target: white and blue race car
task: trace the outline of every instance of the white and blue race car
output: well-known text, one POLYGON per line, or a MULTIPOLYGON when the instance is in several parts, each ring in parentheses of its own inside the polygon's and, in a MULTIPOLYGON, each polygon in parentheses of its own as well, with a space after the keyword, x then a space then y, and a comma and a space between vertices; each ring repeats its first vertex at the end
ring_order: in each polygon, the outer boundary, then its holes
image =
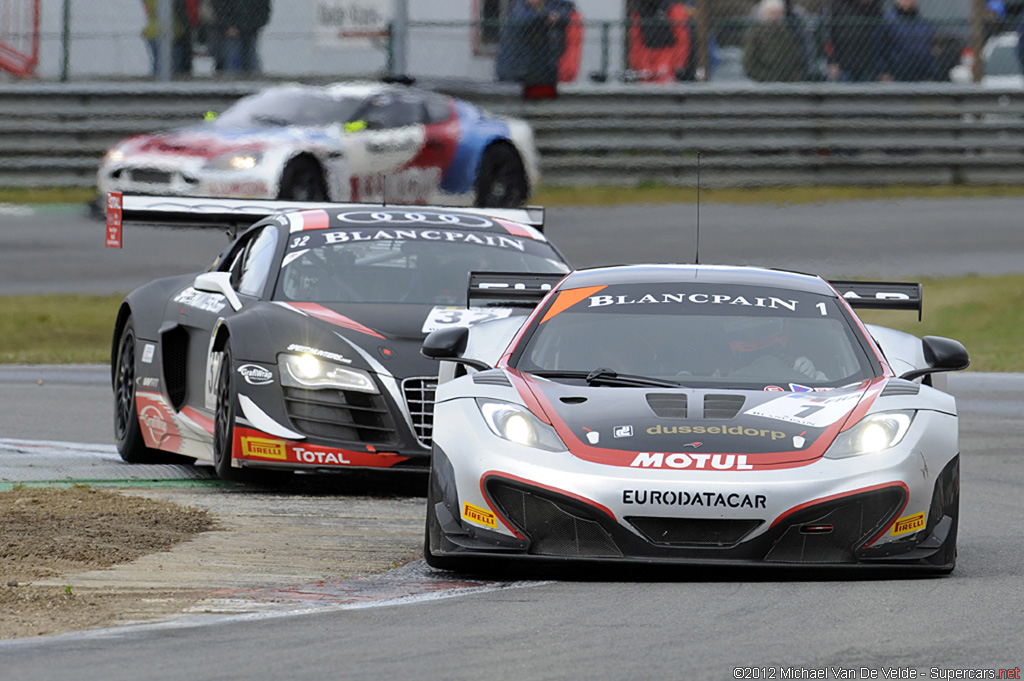
POLYGON ((495 116, 463 100, 422 89, 398 84, 351 83, 327 86, 281 85, 244 98, 211 120, 178 130, 134 136, 118 143, 106 153, 98 172, 99 196, 111 191, 140 195, 297 200, 512 207, 522 204, 539 181, 538 160, 531 129, 525 121, 495 116))
POLYGON ((921 309, 920 284, 825 281, 820 277, 768 269, 695 265, 644 265, 576 271, 557 282, 526 321, 509 318, 469 328, 438 330, 426 338, 421 352, 443 362, 435 403, 425 547, 426 562, 440 568, 478 567, 480 560, 585 561, 800 566, 876 566, 946 573, 955 566, 959 495, 958 415, 954 397, 944 391, 940 373, 966 368, 969 356, 960 342, 862 324, 852 306, 921 309))

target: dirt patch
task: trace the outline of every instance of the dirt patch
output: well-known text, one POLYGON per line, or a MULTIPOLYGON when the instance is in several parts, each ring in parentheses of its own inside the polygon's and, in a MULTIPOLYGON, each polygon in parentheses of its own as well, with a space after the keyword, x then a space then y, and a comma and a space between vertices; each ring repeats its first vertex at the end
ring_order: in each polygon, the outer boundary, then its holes
POLYGON ((105 625, 136 616, 142 618, 179 611, 203 595, 199 590, 116 592, 76 589, 72 584, 41 586, 33 582, 125 563, 151 553, 164 551, 200 533, 217 528, 216 519, 206 510, 94 488, 76 487, 66 488, 20 488, 0 493, 0 639, 49 634, 105 625))
POLYGON ((420 558, 424 518, 423 476, 375 476, 351 470, 350 475, 298 481, 270 488, 209 484, 110 488, 20 488, 0 493, 0 639, 36 636, 157 619, 184 613, 239 612, 266 607, 261 590, 363 579, 420 558))

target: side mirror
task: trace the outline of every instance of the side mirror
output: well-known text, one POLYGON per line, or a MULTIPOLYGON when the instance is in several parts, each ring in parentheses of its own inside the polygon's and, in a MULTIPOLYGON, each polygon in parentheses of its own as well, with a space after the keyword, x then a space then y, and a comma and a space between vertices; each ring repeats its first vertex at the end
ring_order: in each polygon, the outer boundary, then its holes
POLYGON ((433 331, 426 337, 420 350, 421 354, 430 359, 450 361, 467 365, 481 371, 493 368, 481 361, 461 357, 467 346, 470 332, 469 327, 452 327, 433 331))
POLYGON ((242 302, 233 288, 231 284, 231 273, 227 272, 208 272, 197 275, 193 283, 193 287, 200 291, 220 294, 224 296, 234 311, 240 310, 242 306, 242 302))
POLYGON ((931 373, 962 370, 969 366, 970 360, 967 351, 961 342, 952 339, 935 336, 926 336, 922 338, 924 357, 929 367, 910 371, 900 377, 907 380, 912 380, 931 373))

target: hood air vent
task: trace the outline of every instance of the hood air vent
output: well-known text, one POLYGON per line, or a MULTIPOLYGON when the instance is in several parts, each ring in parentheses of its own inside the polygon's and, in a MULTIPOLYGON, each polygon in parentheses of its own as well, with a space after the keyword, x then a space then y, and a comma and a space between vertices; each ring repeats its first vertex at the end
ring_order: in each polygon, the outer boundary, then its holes
POLYGON ((704 418, 708 419, 725 420, 734 418, 742 408, 745 401, 745 397, 741 395, 723 395, 707 394, 704 398, 704 418))
POLYGON ((647 393, 646 398, 649 406, 659 418, 666 418, 683 419, 687 418, 688 412, 688 403, 686 394, 676 393, 647 393))
POLYGON ((472 380, 475 384, 482 385, 486 385, 512 387, 511 383, 505 374, 499 370, 490 370, 472 374, 472 380))

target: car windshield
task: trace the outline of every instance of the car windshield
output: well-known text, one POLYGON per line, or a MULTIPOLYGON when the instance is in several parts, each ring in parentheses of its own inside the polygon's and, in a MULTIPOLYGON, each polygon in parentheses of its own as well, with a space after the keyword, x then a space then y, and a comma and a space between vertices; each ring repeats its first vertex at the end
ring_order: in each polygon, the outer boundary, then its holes
POLYGON ((262 92, 242 99, 224 112, 216 120, 216 124, 222 126, 242 127, 255 126, 322 126, 354 120, 366 103, 363 97, 334 97, 324 92, 289 89, 276 89, 262 92))
POLYGON ((553 248, 545 242, 511 234, 500 227, 492 231, 476 231, 430 227, 383 227, 306 231, 292 234, 276 289, 275 300, 344 303, 399 303, 466 306, 470 271, 542 273, 565 273, 568 268, 553 248))
POLYGON ((731 285, 657 283, 600 287, 596 290, 561 290, 547 311, 536 320, 524 348, 513 359, 514 367, 556 380, 583 381, 592 384, 630 386, 649 381, 663 381, 691 387, 728 385, 748 389, 791 390, 836 387, 875 375, 876 370, 847 313, 835 298, 798 291, 731 285))

